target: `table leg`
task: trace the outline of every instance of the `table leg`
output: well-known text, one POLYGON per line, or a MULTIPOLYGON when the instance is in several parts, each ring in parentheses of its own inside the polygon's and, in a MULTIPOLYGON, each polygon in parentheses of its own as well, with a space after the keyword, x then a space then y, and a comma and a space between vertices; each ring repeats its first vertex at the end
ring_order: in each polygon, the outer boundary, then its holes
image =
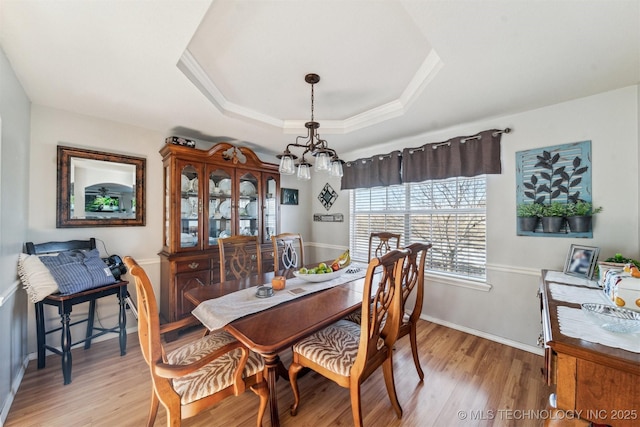
POLYGON ((267 372, 267 380, 270 396, 270 405, 271 427, 280 427, 279 418, 276 383, 280 372, 281 363, 278 354, 273 355, 264 356, 267 372))

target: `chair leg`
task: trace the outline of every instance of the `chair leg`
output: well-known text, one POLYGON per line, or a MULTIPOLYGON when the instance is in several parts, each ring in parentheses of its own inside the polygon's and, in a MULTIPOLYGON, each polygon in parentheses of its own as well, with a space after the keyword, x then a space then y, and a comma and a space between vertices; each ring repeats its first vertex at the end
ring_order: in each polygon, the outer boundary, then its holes
POLYGON ((126 353, 127 336, 126 335, 126 306, 127 292, 126 287, 122 287, 118 295, 119 303, 119 335, 120 353, 123 357, 126 353))
POLYGON ((157 413, 159 406, 159 400, 152 386, 151 406, 149 411, 147 423, 147 427, 153 427, 157 414, 157 413))
POLYGON ((88 316, 85 341, 84 346, 85 350, 91 348, 91 338, 93 334, 93 330, 95 314, 96 304, 96 299, 92 299, 90 302, 88 316))
POLYGON ((300 396, 298 387, 297 382, 297 377, 299 372, 303 367, 303 366, 294 361, 291 364, 288 371, 289 379, 294 396, 294 402, 290 409, 290 413, 293 417, 297 414, 297 410, 300 402, 300 396))
POLYGON ((70 320, 70 313, 64 312, 61 315, 61 322, 62 326, 61 337, 61 344, 62 356, 61 361, 63 373, 64 383, 65 385, 71 383, 71 372, 72 364, 71 345, 70 320))
POLYGON ((262 427, 262 420, 264 415, 266 411, 267 405, 269 402, 269 388, 264 380, 259 383, 255 385, 250 387, 253 392, 259 396, 260 400, 258 412, 257 417, 257 427, 262 427))
POLYGON ((363 420, 362 413, 360 388, 361 384, 358 382, 354 383, 351 383, 349 388, 350 392, 350 397, 354 426, 359 427, 363 427, 363 420))
POLYGON ((385 381, 385 385, 392 405, 393 406, 398 418, 401 419, 403 412, 398 400, 396 391, 395 386, 393 368, 393 364, 392 353, 389 353, 389 357, 383 362, 383 372, 385 381))
POLYGON ((44 312, 43 307, 44 305, 41 301, 35 304, 36 323, 37 335, 37 368, 41 369, 45 367, 46 339, 46 335, 44 317, 44 312))
POLYGON ((412 351, 415 366, 419 376, 421 383, 424 379, 424 373, 421 367, 419 358, 418 353, 416 324, 412 324, 410 331, 410 343, 412 351))

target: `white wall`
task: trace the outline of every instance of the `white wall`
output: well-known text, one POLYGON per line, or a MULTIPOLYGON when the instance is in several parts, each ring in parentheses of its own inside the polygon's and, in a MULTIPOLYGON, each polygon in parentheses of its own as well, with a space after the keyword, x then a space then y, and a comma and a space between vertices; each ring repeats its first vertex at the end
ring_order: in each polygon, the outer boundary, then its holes
MULTIPOLYGON (((340 155, 349 160, 445 140, 456 136, 471 135, 486 129, 510 127, 513 132, 502 137, 502 174, 488 176, 487 199, 487 239, 489 292, 458 286, 432 277, 428 279, 423 312, 426 317, 450 325, 526 347, 534 346, 540 331, 539 305, 536 295, 540 269, 562 269, 570 244, 579 244, 599 247, 602 259, 619 252, 634 258, 640 258, 639 241, 639 170, 638 166, 639 102, 638 85, 518 114, 465 124, 441 131, 393 142, 371 149, 340 155), (516 236, 515 152, 524 150, 580 141, 592 140, 593 202, 605 210, 594 218, 593 239, 516 236)), ((337 226, 328 233, 323 223, 313 223, 313 238, 318 245, 348 245, 348 223, 337 226)), ((334 211, 348 213, 348 192, 341 192, 334 211)), ((324 181, 314 181, 313 193, 318 193, 324 181)))
MULTIPOLYGON (((57 241, 95 237, 102 256, 109 254, 128 255, 134 257, 147 272, 156 287, 155 291, 159 296, 159 258, 157 254, 162 246, 162 160, 158 151, 164 145, 165 135, 153 131, 40 106, 34 105, 31 114, 31 143, 29 201, 31 208, 28 215, 29 220, 28 241, 36 242, 57 241), (146 225, 139 227, 56 228, 56 149, 58 145, 85 148, 146 158, 146 225)), ((98 301, 98 317, 106 325, 116 325, 118 309, 117 299, 106 298, 98 301)), ((31 303, 29 309, 29 352, 35 352, 35 316, 31 303)), ((44 313, 50 325, 59 323, 59 317, 56 310, 52 308, 44 313)), ((136 327, 135 319, 129 314, 128 329, 136 327)), ((80 313, 88 309, 83 304, 74 308, 74 312, 80 313)), ((82 324, 72 330, 72 335, 81 334, 82 324)), ((130 285, 130 292, 135 299, 134 286, 130 285)), ((137 345, 134 341, 128 345, 137 345)))
POLYGON ((27 213, 29 208, 27 197, 29 177, 29 155, 30 101, 13 71, 2 49, 0 47, 0 272, 0 361, 0 426, 3 423, 24 370, 27 345, 25 337, 27 326, 26 294, 21 290, 17 275, 17 260, 27 233, 27 213))

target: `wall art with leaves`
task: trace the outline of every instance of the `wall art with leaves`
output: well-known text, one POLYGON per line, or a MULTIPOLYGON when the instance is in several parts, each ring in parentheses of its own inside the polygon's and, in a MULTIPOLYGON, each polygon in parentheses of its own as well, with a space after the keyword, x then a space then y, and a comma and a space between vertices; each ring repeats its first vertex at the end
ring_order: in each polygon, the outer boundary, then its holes
MULTIPOLYGON (((517 205, 532 203, 547 205, 557 202, 565 204, 580 201, 592 202, 592 175, 591 141, 584 141, 571 143, 516 152, 516 201, 517 205)), ((531 232, 523 232, 518 229, 518 235, 534 235, 551 237, 549 233, 531 232)), ((567 237, 593 237, 591 236, 577 236, 573 233, 561 233, 567 237)), ((553 233, 553 237, 559 237, 553 233)))

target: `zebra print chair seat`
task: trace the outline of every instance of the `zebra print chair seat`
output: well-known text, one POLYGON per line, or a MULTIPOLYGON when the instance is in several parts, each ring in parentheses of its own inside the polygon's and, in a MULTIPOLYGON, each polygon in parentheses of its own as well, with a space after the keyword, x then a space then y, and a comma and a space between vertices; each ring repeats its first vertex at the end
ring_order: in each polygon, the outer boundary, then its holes
MULTIPOLYGON (((234 385, 236 372, 244 353, 238 348, 226 353, 199 369, 182 377, 173 379, 173 388, 180 397, 182 405, 187 405, 234 385)), ((206 356, 230 344, 237 344, 236 338, 224 331, 216 331, 167 354, 167 362, 171 365, 186 365, 197 362, 206 356)), ((250 351, 242 373, 242 377, 251 377, 261 372, 265 365, 262 357, 250 351)))
POLYGON ((300 396, 297 383, 297 374, 305 367, 309 368, 342 386, 350 389, 352 414, 355 426, 362 426, 362 413, 360 401, 360 385, 382 365, 388 395, 398 418, 402 418, 402 410, 398 402, 393 375, 392 349, 397 337, 400 319, 404 262, 410 250, 393 250, 380 258, 375 258, 370 261, 365 278, 363 296, 362 321, 359 325, 343 319, 313 334, 297 343, 293 347, 293 359, 289 369, 289 376, 294 396, 294 403, 291 408, 291 415, 295 416, 300 402, 300 396), (381 271, 380 281, 373 288, 374 276, 381 271))
MULTIPOLYGON (((405 266, 406 271, 403 275, 402 306, 402 317, 400 323, 398 335, 398 339, 403 337, 409 335, 413 358, 420 380, 423 381, 424 375, 419 359, 417 341, 417 323, 422 311, 424 294, 424 279, 425 263, 428 250, 433 246, 423 242, 418 242, 405 247, 411 251, 405 266), (414 306, 410 313, 407 311, 406 304, 414 289, 416 294, 414 306)), ((345 317, 345 319, 358 324, 361 324, 361 311, 359 310, 345 317)))
POLYGON ((249 387, 260 399, 257 416, 257 427, 261 426, 268 401, 269 391, 264 375, 264 361, 262 357, 252 352, 225 331, 215 331, 166 354, 160 337, 165 333, 175 331, 187 325, 192 325, 193 320, 188 317, 175 322, 160 325, 158 309, 152 285, 145 271, 130 257, 125 257, 124 262, 135 281, 138 306, 138 335, 143 356, 149 368, 152 379, 152 398, 146 427, 153 427, 160 402, 165 407, 167 414, 167 426, 181 426, 181 420, 195 415, 211 407, 228 396, 239 396, 249 387))

